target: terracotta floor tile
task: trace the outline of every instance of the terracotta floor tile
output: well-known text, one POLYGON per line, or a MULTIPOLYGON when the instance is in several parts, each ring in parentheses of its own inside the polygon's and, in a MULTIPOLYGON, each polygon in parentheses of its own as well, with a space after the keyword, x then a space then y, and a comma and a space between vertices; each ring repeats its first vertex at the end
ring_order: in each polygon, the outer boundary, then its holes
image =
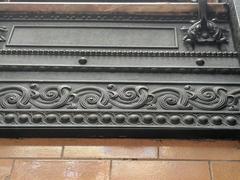
POLYGON ((4 160, 0 160, 0 180, 6 180, 10 175, 13 163, 13 160, 6 160, 2 159, 4 160))
POLYGON ((144 146, 135 146, 137 147, 131 146, 65 146, 64 153, 64 157, 67 158, 138 158, 142 159, 151 158, 157 158, 158 156, 158 150, 156 145, 156 147, 144 146))
POLYGON ((211 164, 211 168, 212 172, 213 180, 240 180, 240 162, 212 162, 211 164))
POLYGON ((16 139, 0 138, 0 145, 32 145, 53 146, 75 146, 77 145, 82 146, 80 145, 89 146, 100 146, 98 145, 105 146, 157 146, 159 142, 158 140, 144 139, 128 139, 120 138, 122 139, 116 138, 109 139, 91 138, 28 138, 16 139))
POLYGON ((113 161, 112 168, 111 176, 111 180, 167 180, 210 180, 210 176, 208 163, 206 162, 197 162, 165 161, 113 161))
POLYGON ((159 151, 159 158, 162 159, 178 159, 185 160, 183 159, 198 160, 240 160, 240 145, 239 141, 206 141, 208 140, 202 141, 193 141, 169 140, 165 140, 160 142, 159 151))
POLYGON ((110 163, 107 161, 78 161, 74 160, 60 161, 62 160, 57 161, 29 160, 16 160, 13 171, 11 176, 11 180, 109 180, 109 173, 110 163))
POLYGON ((48 146, 0 146, 0 157, 3 158, 18 158, 22 157, 27 158, 57 158, 61 156, 62 147, 58 146, 54 147, 48 146))

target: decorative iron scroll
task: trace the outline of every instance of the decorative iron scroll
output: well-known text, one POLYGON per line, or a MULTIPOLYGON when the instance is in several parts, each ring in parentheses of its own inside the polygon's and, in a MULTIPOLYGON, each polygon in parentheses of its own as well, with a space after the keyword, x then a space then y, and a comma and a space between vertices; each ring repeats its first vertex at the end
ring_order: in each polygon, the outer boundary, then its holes
POLYGON ((1 26, 3 27, 0 27, 0 42, 5 42, 6 41, 5 34, 8 30, 7 29, 5 26, 1 26))
POLYGON ((225 34, 228 32, 228 31, 219 27, 215 24, 214 20, 210 21, 207 16, 207 0, 199 0, 199 14, 200 20, 196 22, 190 27, 188 28, 184 27, 180 30, 187 31, 187 34, 184 36, 183 41, 191 45, 194 50, 195 43, 196 44, 217 44, 220 48, 220 45, 224 43, 228 43, 228 40, 225 34))
POLYGON ((134 109, 157 110, 192 110, 215 111, 240 111, 240 88, 236 88, 231 90, 225 87, 215 86, 205 86, 196 88, 193 86, 187 85, 183 88, 177 87, 157 87, 150 91, 148 86, 136 85, 125 85, 120 87, 111 83, 105 88, 98 86, 83 86, 78 88, 74 88, 68 85, 53 85, 42 87, 38 84, 31 84, 30 87, 26 87, 19 85, 14 85, 2 87, 0 89, 0 108, 3 109, 84 109, 125 109, 129 110, 134 109))

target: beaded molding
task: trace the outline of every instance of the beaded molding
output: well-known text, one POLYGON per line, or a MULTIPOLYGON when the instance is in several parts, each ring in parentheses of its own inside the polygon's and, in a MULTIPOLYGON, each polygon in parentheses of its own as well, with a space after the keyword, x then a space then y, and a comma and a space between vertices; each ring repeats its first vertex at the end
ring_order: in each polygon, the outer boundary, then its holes
POLYGON ((219 128, 235 128, 240 129, 240 120, 239 122, 240 115, 223 113, 219 114, 213 113, 188 113, 166 112, 128 112, 130 111, 122 112, 116 112, 112 111, 104 112, 99 111, 97 112, 85 111, 81 112, 71 111, 52 112, 46 111, 39 112, 29 111, 22 111, 6 112, 8 111, 0 112, 0 126, 15 126, 37 126, 41 127, 48 126, 73 126, 77 127, 96 126, 101 126, 114 127, 119 126, 124 127, 133 126, 140 127, 144 126, 153 127, 188 127, 195 128, 199 127, 212 128, 216 127, 219 128))
MULTIPOLYGON (((144 15, 118 14, 85 14, 66 14, 46 13, 48 14, 40 13, 42 14, 34 13, 1 13, 0 16, 0 21, 21 21, 25 20, 32 21, 32 20, 37 21, 90 21, 97 22, 95 21, 102 22, 100 21, 111 22, 177 22, 188 22, 192 20, 196 20, 198 18, 197 14, 193 14, 189 16, 170 16, 148 15, 144 15)), ((227 22, 228 18, 228 14, 227 13, 217 14, 210 13, 210 17, 216 17, 217 16, 219 20, 227 22)))
POLYGON ((41 72, 48 71, 52 71, 56 72, 63 71, 79 72, 79 71, 83 72, 87 72, 90 70, 93 72, 130 72, 149 73, 147 72, 154 73, 173 73, 171 72, 178 73, 194 73, 215 74, 240 74, 240 68, 228 67, 229 68, 221 67, 201 67, 203 66, 195 67, 163 67, 132 67, 110 66, 101 66, 69 65, 45 65, 39 64, 33 65, 25 64, 23 65, 0 65, 0 70, 5 71, 43 71, 41 72))
POLYGON ((3 49, 1 50, 0 51, 0 55, 38 55, 59 56, 110 56, 119 56, 150 57, 222 57, 226 58, 239 57, 239 53, 235 51, 226 52, 214 51, 216 52, 205 51, 201 52, 187 51, 157 51, 135 50, 60 50, 38 49, 3 49))

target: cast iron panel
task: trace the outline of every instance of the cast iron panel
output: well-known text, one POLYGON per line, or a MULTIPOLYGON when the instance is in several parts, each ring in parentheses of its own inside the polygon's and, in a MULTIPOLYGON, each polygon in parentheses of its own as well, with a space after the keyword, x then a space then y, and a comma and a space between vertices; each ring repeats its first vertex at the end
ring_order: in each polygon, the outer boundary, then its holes
MULTIPOLYGON (((209 20, 203 13, 200 21, 196 15, 168 16, 115 14, 62 14, 16 13, 10 14, 6 13, 0 13, 0 136, 9 137, 30 136, 53 137, 81 137, 85 136, 132 137, 173 137, 196 138, 240 138, 240 87, 239 80, 240 76, 239 53, 234 46, 239 37, 232 33, 228 19, 232 17, 227 14, 218 16, 216 21, 209 20), (199 24, 203 26, 208 25, 212 27, 199 28, 199 24), (189 21, 195 19, 195 24, 189 21)), ((205 6, 201 6, 202 12, 205 6)))
MULTIPOLYGON (((192 25, 187 21, 182 21, 170 22, 164 21, 156 23, 150 22, 151 23, 141 22, 143 23, 130 22, 105 22, 105 20, 97 22, 81 21, 66 22, 56 21, 13 21, 0 21, 0 35, 2 47, 10 51, 14 51, 25 48, 29 53, 35 50, 54 50, 57 54, 61 50, 65 52, 67 50, 77 50, 81 49, 82 52, 88 53, 92 52, 96 54, 101 55, 105 51, 110 52, 109 54, 115 54, 120 55, 129 52, 128 56, 136 52, 141 53, 145 51, 145 56, 149 53, 153 53, 157 50, 168 51, 173 52, 177 51, 192 52, 193 48, 182 42, 182 40, 186 34, 180 29, 192 25)), ((194 47, 195 52, 234 51, 233 41, 231 37, 231 33, 230 31, 226 34, 228 37, 228 43, 222 44, 220 48, 216 45, 202 45, 200 44, 194 47)), ((229 24, 225 21, 220 23, 221 28, 230 29, 229 24)))

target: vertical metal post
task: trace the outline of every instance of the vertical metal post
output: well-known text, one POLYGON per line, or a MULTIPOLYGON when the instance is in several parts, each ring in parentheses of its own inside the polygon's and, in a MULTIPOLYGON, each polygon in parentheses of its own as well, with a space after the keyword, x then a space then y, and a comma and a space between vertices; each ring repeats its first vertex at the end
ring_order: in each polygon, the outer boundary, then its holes
POLYGON ((238 51, 239 53, 240 51, 240 0, 229 0, 229 8, 230 20, 232 25, 233 37, 235 38, 233 38, 235 46, 235 47, 238 51))
POLYGON ((207 0, 199 0, 199 9, 198 14, 199 12, 199 18, 201 21, 201 27, 203 30, 207 30, 207 23, 208 19, 207 14, 207 0))

